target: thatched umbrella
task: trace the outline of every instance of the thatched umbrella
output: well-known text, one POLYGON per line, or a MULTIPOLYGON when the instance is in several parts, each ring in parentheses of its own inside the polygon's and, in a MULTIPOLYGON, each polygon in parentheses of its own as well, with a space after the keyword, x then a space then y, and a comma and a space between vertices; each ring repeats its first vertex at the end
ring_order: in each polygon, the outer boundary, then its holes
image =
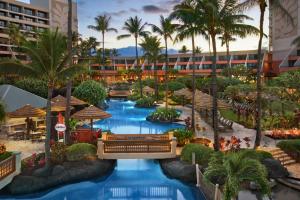
POLYGON ((110 116, 112 115, 92 105, 88 107, 80 111, 79 111, 73 115, 72 114, 72 118, 80 120, 91 120, 91 130, 93 130, 93 120, 96 119, 104 119, 112 117, 110 116))
MULTIPOLYGON (((71 98, 70 105, 73 106, 78 106, 87 105, 89 104, 75 97, 71 96, 71 98)), ((51 102, 59 104, 60 103, 64 105, 66 104, 67 99, 64 97, 60 95, 57 96, 51 99, 51 102)))
POLYGON ((152 94, 156 91, 154 89, 148 86, 146 86, 143 88, 143 92, 148 94, 152 94))
POLYGON ((31 106, 31 105, 28 104, 18 109, 13 112, 8 113, 8 116, 11 118, 26 118, 27 128, 27 135, 29 135, 30 131, 30 118, 35 117, 43 117, 47 114, 46 113, 44 110, 37 108, 31 106))
POLYGON ((178 90, 174 92, 174 95, 177 96, 183 96, 187 99, 191 99, 192 97, 192 93, 193 95, 192 90, 191 92, 188 88, 185 88, 178 90))
MULTIPOLYGON (((204 93, 200 91, 196 91, 195 97, 195 102, 196 108, 201 109, 211 109, 213 106, 213 97, 211 95, 204 93)), ((221 100, 218 100, 218 109, 225 109, 230 108, 230 105, 221 100)))

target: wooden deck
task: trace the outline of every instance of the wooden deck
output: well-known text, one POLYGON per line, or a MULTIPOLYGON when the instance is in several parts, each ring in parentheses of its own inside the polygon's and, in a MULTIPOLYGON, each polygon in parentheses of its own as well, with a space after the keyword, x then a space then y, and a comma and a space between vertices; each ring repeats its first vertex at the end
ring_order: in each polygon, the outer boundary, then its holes
POLYGON ((98 141, 98 157, 101 159, 158 159, 171 158, 176 157, 176 144, 177 146, 176 138, 174 138, 172 134, 168 135, 163 135, 141 134, 117 134, 109 135, 103 134, 102 139, 98 141))

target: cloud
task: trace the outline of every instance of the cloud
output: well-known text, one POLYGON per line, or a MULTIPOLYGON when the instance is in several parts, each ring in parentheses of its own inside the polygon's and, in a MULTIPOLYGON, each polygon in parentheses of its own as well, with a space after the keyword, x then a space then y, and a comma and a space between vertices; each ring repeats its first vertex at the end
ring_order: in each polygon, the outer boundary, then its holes
POLYGON ((164 13, 170 11, 167 9, 161 8, 157 6, 153 5, 146 5, 142 7, 143 11, 147 13, 164 13))
POLYGON ((138 11, 137 9, 131 8, 127 10, 122 10, 114 12, 101 12, 100 15, 104 15, 103 14, 114 17, 118 17, 123 16, 130 13, 137 13, 138 11))

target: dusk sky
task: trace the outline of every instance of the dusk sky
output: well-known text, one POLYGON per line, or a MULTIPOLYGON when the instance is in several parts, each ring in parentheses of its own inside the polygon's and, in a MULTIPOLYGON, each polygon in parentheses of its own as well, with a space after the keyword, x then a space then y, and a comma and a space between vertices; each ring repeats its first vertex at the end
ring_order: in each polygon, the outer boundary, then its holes
MULTIPOLYGON (((85 37, 93 36, 97 38, 101 41, 100 33, 88 29, 87 26, 94 24, 94 16, 105 14, 112 16, 111 26, 119 30, 119 34, 111 33, 107 33, 105 43, 107 48, 118 48, 130 46, 134 46, 134 40, 133 38, 121 40, 116 39, 117 35, 125 33, 122 29, 125 20, 132 16, 136 15, 142 18, 144 22, 158 24, 160 15, 168 16, 174 5, 181 0, 78 0, 79 32, 85 37)), ((257 49, 258 37, 249 37, 245 39, 240 39, 231 44, 231 50, 244 50, 257 49)), ((258 26, 259 22, 259 8, 255 8, 246 13, 255 20, 248 23, 258 26)), ((197 39, 197 45, 204 51, 208 51, 208 42, 199 36, 197 39)), ((180 49, 184 44, 191 50, 191 43, 189 39, 180 43, 174 44, 169 43, 171 48, 180 49)), ((266 13, 265 33, 268 33, 268 13, 266 13)), ((264 46, 268 45, 267 38, 264 42, 264 46)), ((219 50, 223 50, 225 49, 219 46, 219 50)))

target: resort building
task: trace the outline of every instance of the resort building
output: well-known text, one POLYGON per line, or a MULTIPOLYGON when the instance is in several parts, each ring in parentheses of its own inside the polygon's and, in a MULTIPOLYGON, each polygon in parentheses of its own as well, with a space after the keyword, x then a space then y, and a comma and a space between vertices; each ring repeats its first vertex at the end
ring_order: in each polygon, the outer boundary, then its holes
POLYGON ((270 9, 270 49, 272 61, 272 65, 269 66, 269 71, 273 73, 277 74, 281 72, 293 69, 300 69, 300 47, 291 44, 295 38, 300 36, 300 0, 281 0, 281 1, 293 20, 289 20, 288 17, 284 17, 282 12, 278 9, 273 9, 275 10, 270 9))
MULTIPOLYGON (((35 34, 34 30, 42 31, 48 29, 56 30, 54 29, 58 28, 62 33, 67 33, 68 8, 68 4, 67 0, 31 0, 30 4, 21 2, 14 0, 0 0, 0 58, 9 57, 13 54, 18 58, 25 59, 25 55, 19 52, 11 43, 9 39, 8 31, 8 27, 10 23, 15 25, 19 27, 22 33, 26 34, 27 38, 34 40, 35 34)), ((77 7, 76 2, 74 2, 73 7, 73 31, 78 32, 77 7)))
MULTIPOLYGON (((135 68, 137 65, 137 61, 135 57, 113 57, 110 64, 106 66, 102 66, 99 64, 95 64, 91 65, 91 69, 95 71, 94 75, 96 79, 104 79, 108 82, 123 81, 125 76, 123 72, 126 70, 135 68)), ((240 65, 245 66, 252 69, 256 69, 257 65, 257 50, 250 50, 246 51, 234 51, 230 52, 229 60, 225 52, 218 52, 217 57, 217 73, 220 73, 223 69, 227 67, 229 61, 229 66, 232 67, 240 65)), ((179 76, 192 75, 192 70, 193 62, 191 52, 186 54, 173 54, 169 55, 169 69, 173 69, 174 75, 179 76)), ((212 60, 213 58, 212 53, 205 53, 197 54, 195 58, 196 74, 200 76, 209 76, 212 70, 212 60)), ((143 78, 150 78, 154 76, 155 70, 160 78, 162 80, 165 74, 166 63, 163 57, 162 60, 158 61, 156 71, 153 63, 149 63, 147 60, 143 59, 140 60, 140 65, 143 70, 143 78)), ((265 67, 269 64, 268 55, 267 51, 263 51, 263 62, 265 67)))

